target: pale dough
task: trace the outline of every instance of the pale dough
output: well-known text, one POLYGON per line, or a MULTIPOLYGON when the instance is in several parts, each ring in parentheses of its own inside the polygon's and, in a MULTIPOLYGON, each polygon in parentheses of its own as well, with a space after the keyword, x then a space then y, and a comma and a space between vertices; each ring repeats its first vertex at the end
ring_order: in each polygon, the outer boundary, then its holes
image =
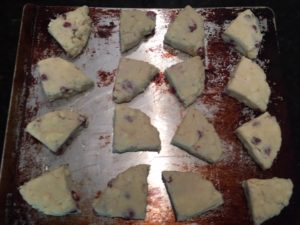
POLYGON ((236 133, 238 137, 242 142, 245 147, 248 151, 251 156, 259 165, 263 169, 267 169, 271 168, 272 164, 278 153, 280 149, 281 145, 281 130, 279 125, 275 117, 270 115, 267 111, 265 113, 254 119, 244 124, 237 128, 236 133))
POLYGON ((114 126, 113 145, 113 152, 118 153, 130 152, 135 151, 159 151, 161 147, 161 141, 160 143, 159 133, 155 127, 151 123, 150 118, 146 114, 141 111, 137 109, 130 108, 127 106, 121 105, 117 105, 115 110, 114 121, 113 128, 114 126))
POLYGON ((215 189, 214 185, 209 181, 203 178, 198 174, 190 172, 163 171, 162 176, 169 196, 176 215, 176 220, 181 221, 186 220, 200 215, 208 211, 216 208, 223 204, 223 198, 221 193, 215 189))
POLYGON ((233 20, 229 26, 225 31, 223 37, 225 41, 233 41, 237 50, 248 58, 253 59, 257 57, 260 47, 263 36, 260 30, 258 20, 252 12, 252 11, 248 9, 240 13, 239 14, 236 19, 233 20))
POLYGON ((223 152, 220 139, 212 124, 208 122, 206 118, 199 111, 193 107, 188 109, 188 111, 177 129, 175 134, 172 139, 172 144, 176 146, 201 159, 203 159, 211 163, 215 162, 219 160, 223 152))
POLYGON ((73 96, 77 94, 85 91, 93 86, 94 82, 83 73, 82 71, 75 67, 75 65, 61 58, 57 57, 50 58, 44 59, 38 62, 37 67, 44 92, 50 101, 55 100, 61 98, 67 98, 73 96))
POLYGON ((82 6, 72 11, 57 16, 57 18, 51 20, 48 26, 48 30, 49 32, 70 56, 75 57, 80 54, 87 43, 91 32, 91 27, 92 21, 88 14, 90 9, 86 6, 82 6))
POLYGON ((93 207, 96 213, 101 216, 110 217, 120 217, 128 219, 144 219, 146 214, 147 196, 148 189, 147 178, 150 166, 141 164, 137 166, 132 167, 121 173, 115 178, 110 181, 99 197, 95 199, 93 203, 93 207))
POLYGON ((205 73, 203 63, 200 57, 196 56, 186 60, 186 61, 176 64, 165 70, 166 77, 172 87, 174 87, 179 98, 183 103, 185 107, 193 103, 202 92, 204 89, 205 73))
POLYGON ((243 185, 248 202, 249 207, 252 215, 253 221, 255 225, 260 225, 265 221, 275 216, 279 215, 283 208, 287 206, 292 195, 293 191, 293 182, 289 179, 285 179, 275 177, 271 179, 255 179, 255 178, 244 181, 243 185))
POLYGON ((76 202, 73 200, 71 190, 71 176, 69 170, 67 166, 61 166, 61 167, 45 173, 40 176, 29 181, 23 185, 19 187, 20 194, 21 194, 24 200, 34 208, 48 215, 58 216, 62 216, 71 213, 77 212, 76 202))
POLYGON ((150 34, 154 32, 155 27, 156 15, 154 12, 150 11, 146 12, 147 11, 133 10, 123 10, 121 11, 120 20, 120 44, 121 52, 123 52, 134 47, 134 46, 138 45, 145 36, 150 34))
POLYGON ((175 19, 175 21, 171 22, 169 26, 166 34, 164 38, 164 42, 170 45, 175 48, 180 50, 193 56, 197 55, 200 48, 204 47, 204 24, 202 16, 197 13, 192 7, 188 5, 183 9, 179 13, 175 19))
POLYGON ((266 80, 266 75, 260 66, 246 57, 242 57, 241 61, 239 63, 233 73, 229 82, 227 86, 226 92, 231 96, 242 102, 248 106, 254 109, 258 109, 261 111, 266 111, 270 96, 271 92, 270 88, 266 80))
POLYGON ((58 150, 66 141, 82 124, 86 123, 86 117, 82 115, 72 111, 65 109, 60 110, 47 113, 35 119, 28 124, 25 130, 34 137, 45 145, 54 152, 57 152, 58 150))
POLYGON ((113 98, 116 103, 121 103, 130 101, 139 94, 144 91, 156 75, 158 74, 159 70, 154 66, 148 63, 143 61, 126 58, 121 58, 116 76, 115 84, 113 92, 113 98))

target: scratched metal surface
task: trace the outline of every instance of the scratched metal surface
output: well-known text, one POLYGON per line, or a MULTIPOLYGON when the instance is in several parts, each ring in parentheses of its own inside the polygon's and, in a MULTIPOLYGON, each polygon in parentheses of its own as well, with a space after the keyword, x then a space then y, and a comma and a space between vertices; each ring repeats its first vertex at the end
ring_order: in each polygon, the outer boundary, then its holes
MULTIPOLYGON (((263 45, 257 60, 266 72, 272 91, 271 102, 268 110, 279 119, 283 132, 283 143, 281 151, 271 170, 265 171, 260 170, 247 154, 233 132, 241 124, 258 114, 223 93, 230 74, 240 57, 231 46, 223 42, 220 35, 224 29, 242 8, 209 8, 196 10, 205 18, 205 42, 204 61, 206 69, 206 87, 204 92, 197 100, 195 104, 198 109, 203 112, 214 125, 222 140, 224 151, 224 155, 218 163, 210 165, 171 145, 170 141, 180 121, 184 117, 185 110, 174 96, 174 92, 164 80, 163 71, 168 67, 189 57, 189 56, 163 44, 163 38, 168 25, 175 17, 178 9, 151 9, 157 13, 155 34, 149 37, 138 46, 121 56, 148 61, 157 66, 161 72, 145 91, 128 104, 130 107, 137 108, 149 115, 153 124, 159 130, 162 143, 161 152, 143 152, 119 154, 112 154, 112 121, 114 106, 112 99, 112 92, 115 73, 121 54, 119 48, 119 19, 120 9, 91 8, 90 14, 93 20, 93 31, 87 46, 83 53, 75 59, 69 59, 47 32, 47 24, 56 14, 66 12, 73 7, 37 7, 32 36, 33 40, 32 51, 28 56, 30 67, 24 68, 28 77, 24 86, 26 90, 24 113, 20 130, 20 149, 14 149, 17 153, 16 176, 16 187, 48 170, 63 164, 69 164, 74 184, 73 190, 77 192, 80 198, 78 202, 81 213, 60 218, 42 215, 25 203, 15 189, 13 193, 14 205, 12 224, 214 224, 251 224, 251 222, 241 184, 243 180, 254 177, 292 177, 292 166, 286 165, 285 160, 292 157, 293 149, 288 148, 288 137, 284 137, 288 130, 286 110, 282 95, 281 74, 276 72, 276 66, 272 63, 277 59, 279 54, 273 13, 270 9, 261 7, 251 8, 259 18, 264 37, 263 45), (141 163, 150 164, 148 207, 145 221, 137 221, 103 218, 96 216, 92 210, 91 203, 94 197, 100 194, 109 180, 125 169, 141 163), (161 171, 170 169, 197 172, 213 182, 217 189, 223 193, 225 204, 219 208, 187 222, 176 223, 161 177, 161 171), (50 56, 60 56, 71 61, 88 75, 96 84, 92 90, 71 99, 48 102, 42 92, 35 66, 37 61, 50 56), (89 126, 73 137, 63 149, 61 155, 54 155, 48 149, 24 132, 24 126, 38 115, 64 107, 73 109, 88 116, 89 126)), ((289 209, 285 214, 270 221, 270 224, 280 224, 293 209, 289 209)))

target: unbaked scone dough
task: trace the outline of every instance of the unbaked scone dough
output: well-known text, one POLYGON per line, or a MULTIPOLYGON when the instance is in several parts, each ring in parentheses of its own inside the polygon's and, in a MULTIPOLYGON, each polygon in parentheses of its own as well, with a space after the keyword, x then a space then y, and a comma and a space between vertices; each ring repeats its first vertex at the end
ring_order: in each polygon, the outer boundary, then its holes
POLYGON ((86 117, 73 111, 65 109, 60 110, 47 113, 35 119, 28 124, 25 130, 34 137, 45 145, 54 152, 57 152, 58 150, 75 131, 82 125, 86 122, 86 117))
POLYGON ((139 94, 145 90, 155 76, 159 72, 156 67, 144 61, 126 58, 121 58, 116 76, 115 84, 113 92, 113 98, 116 103, 121 103, 130 101, 139 94))
POLYGON ((120 217, 128 219, 144 219, 146 214, 147 196, 148 189, 147 178, 150 166, 141 164, 137 166, 132 167, 121 173, 117 177, 113 179, 107 184, 107 188, 103 190, 100 196, 93 201, 93 207, 96 213, 101 216, 110 217, 120 217))
POLYGON ((203 159, 211 163, 215 162, 219 160, 223 152, 220 139, 212 124, 208 122, 206 118, 199 111, 193 107, 188 109, 188 111, 177 129, 175 134, 172 139, 172 144, 176 146, 201 159, 203 159))
POLYGON ((117 105, 115 110, 114 121, 113 128, 114 126, 113 145, 113 152, 116 153, 132 152, 137 151, 159 151, 161 146, 160 138, 159 137, 159 133, 155 127, 151 123, 150 118, 146 114, 141 111, 137 109, 130 108, 124 105, 117 105))
POLYGON ((121 52, 123 52, 134 47, 134 46, 138 45, 143 38, 148 35, 154 32, 155 26, 156 17, 156 13, 155 13, 151 11, 131 10, 123 10, 121 11, 120 20, 120 44, 121 52))
POLYGON ((225 41, 233 41, 237 50, 248 58, 253 59, 257 57, 263 36, 260 30, 258 20, 252 12, 252 11, 248 9, 240 13, 239 14, 236 19, 233 20, 229 26, 225 31, 223 37, 225 41))
POLYGON ((62 216, 67 214, 76 212, 77 210, 76 203, 73 198, 70 188, 71 188, 71 176, 69 170, 67 166, 62 166, 47 173, 45 173, 40 176, 29 181, 23 185, 19 187, 20 194, 21 194, 24 200, 34 208, 48 215, 58 216, 62 216))
POLYGON ((177 221, 182 221, 193 217, 198 216, 208 211, 216 208, 223 204, 223 198, 221 193, 215 189, 214 185, 209 181, 203 178, 198 174, 190 172, 164 171, 162 173, 163 180, 164 182, 173 207, 175 211, 177 221))
POLYGON ((180 50, 193 56, 197 55, 200 47, 201 49, 204 45, 204 24, 202 16, 197 13, 192 7, 188 5, 184 9, 180 11, 175 20, 175 21, 171 22, 169 26, 166 34, 164 38, 164 42, 170 45, 175 48, 180 50))
POLYGON ((57 18, 51 20, 48 26, 48 30, 49 32, 70 56, 75 57, 80 54, 87 43, 91 32, 91 25, 92 21, 88 14, 90 9, 86 6, 82 6, 72 11, 57 16, 57 18))
POLYGON ((241 60, 234 71, 228 84, 226 92, 231 96, 242 102, 248 106, 254 109, 258 109, 262 111, 266 111, 270 96, 271 92, 270 88, 266 80, 266 75, 261 67, 254 62, 249 59, 243 56, 241 60))
POLYGON ((260 225, 265 221, 277 215, 279 215, 283 208, 287 206, 292 195, 293 191, 293 182, 289 179, 285 179, 275 177, 271 179, 255 179, 255 178, 244 181, 243 184, 249 207, 252 215, 253 221, 255 225, 260 225))
POLYGON ((263 169, 268 169, 272 167, 273 162, 276 157, 281 146, 281 130, 279 125, 275 117, 270 115, 267 111, 265 113, 254 119, 240 126, 236 131, 237 136, 242 142, 245 147, 248 151, 248 152, 255 161, 263 169))
POLYGON ((203 63, 200 57, 196 56, 186 60, 186 61, 176 64, 165 70, 166 77, 170 84, 170 85, 174 87, 179 98, 183 103, 185 107, 193 103, 196 99, 202 92, 204 88, 205 74, 203 63))
POLYGON ((82 71, 75 67, 75 65, 61 58, 57 57, 50 58, 44 59, 38 62, 37 67, 40 77, 43 89, 46 95, 50 101, 55 100, 61 98, 66 98, 70 97, 87 90, 93 86, 94 82, 83 73, 82 71))

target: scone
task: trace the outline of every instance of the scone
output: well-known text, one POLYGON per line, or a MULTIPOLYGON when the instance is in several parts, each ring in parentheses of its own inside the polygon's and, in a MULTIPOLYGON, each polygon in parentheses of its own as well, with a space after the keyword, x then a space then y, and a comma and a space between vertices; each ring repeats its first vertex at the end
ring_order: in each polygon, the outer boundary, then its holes
POLYGON ((254 224, 259 225, 265 221, 277 215, 279 215, 283 208, 287 206, 292 195, 293 191, 293 182, 289 179, 285 179, 275 177, 271 179, 255 179, 255 178, 244 181, 243 184, 244 189, 247 199, 249 208, 251 212, 254 224))
POLYGON ((240 61, 232 75, 225 91, 231 96, 235 98, 239 101, 254 109, 258 109, 261 111, 266 111, 270 96, 271 92, 270 88, 266 80, 266 75, 261 67, 254 62, 245 57, 242 57, 241 61, 240 61))
POLYGON ((38 65, 37 69, 39 73, 43 89, 48 99, 51 101, 61 98, 67 98, 73 96, 77 94, 85 91, 93 86, 94 82, 83 73, 82 71, 75 67, 75 65, 61 58, 57 57, 52 57, 54 58, 49 58, 39 61, 37 65, 38 65))
POLYGON ((178 221, 183 221, 202 214, 208 211, 216 208, 223 204, 223 198, 221 193, 215 189, 214 185, 209 181, 203 178, 198 174, 190 172, 164 171, 162 173, 162 177, 167 190, 169 196, 178 221))
POLYGON ((182 101, 185 107, 193 103, 196 99, 202 92, 204 88, 205 74, 204 67, 201 59, 198 55, 185 61, 174 65, 169 68, 165 70, 166 77, 170 84, 176 91, 176 93, 181 101, 182 101))
POLYGON ((263 36, 260 30, 258 20, 252 12, 252 11, 248 9, 240 13, 239 14, 236 19, 234 19, 226 30, 224 31, 223 38, 226 41, 233 41, 237 50, 242 54, 248 58, 253 59, 257 57, 260 47, 263 36))
POLYGON ((142 39, 146 36, 154 32, 155 27, 156 15, 154 12, 150 11, 146 12, 147 11, 133 10, 123 10, 121 11, 120 20, 120 44, 121 52, 124 52, 134 47, 139 44, 142 39))
POLYGON ((57 16, 57 18, 51 20, 48 26, 48 31, 56 40, 62 47, 66 51, 69 56, 75 57, 80 54, 87 43, 91 32, 91 25, 92 21, 88 14, 90 9, 86 6, 82 6, 73 11, 68 12, 57 16))
POLYGON ((45 173, 40 176, 29 181, 23 185, 19 187, 20 194, 21 194, 24 200, 34 208, 48 215, 58 216, 62 216, 71 213, 77 212, 76 202, 72 199, 71 184, 71 176, 69 170, 67 166, 62 166, 47 173, 45 173))
POLYGON ((240 139, 250 155, 259 166, 263 169, 268 169, 272 167, 273 162, 276 157, 281 146, 281 130, 279 125, 275 117, 270 115, 267 111, 265 113, 254 119, 244 124, 237 129, 236 133, 239 139, 240 139))
POLYGON ((175 48, 180 50, 193 56, 197 55, 199 48, 204 47, 204 24, 203 19, 192 7, 188 5, 182 10, 179 13, 174 21, 170 23, 166 34, 164 38, 164 42, 175 48))
POLYGON ((143 61, 126 58, 121 58, 116 76, 116 78, 113 93, 113 98, 116 103, 121 103, 130 101, 139 94, 145 90, 155 76, 159 72, 156 67, 148 63, 143 61))
POLYGON ((66 141, 80 126, 86 122, 86 117, 82 115, 72 111, 65 109, 61 110, 47 113, 37 118, 28 124, 26 128, 26 131, 49 148, 51 150, 56 153, 58 150, 66 141))
POLYGON ((103 190, 100 196, 94 200, 93 204, 93 208, 98 215, 108 217, 121 217, 127 219, 144 219, 146 214, 147 196, 148 189, 147 178, 150 166, 141 164, 137 166, 132 167, 121 173, 117 177, 113 179, 107 184, 107 188, 103 190))
POLYGON ((116 153, 132 152, 139 151, 159 151, 161 146, 160 138, 159 137, 159 133, 156 128, 152 125, 149 117, 144 113, 137 109, 130 108, 126 106, 122 105, 117 105, 115 110, 113 126, 114 130, 113 141, 113 152, 116 153))
POLYGON ((214 128, 212 124, 208 122, 206 118, 201 114, 201 112, 194 108, 190 108, 177 129, 175 134, 172 139, 171 143, 176 146, 197 157, 205 160, 211 163, 213 163, 219 160, 223 152, 220 139, 214 128))

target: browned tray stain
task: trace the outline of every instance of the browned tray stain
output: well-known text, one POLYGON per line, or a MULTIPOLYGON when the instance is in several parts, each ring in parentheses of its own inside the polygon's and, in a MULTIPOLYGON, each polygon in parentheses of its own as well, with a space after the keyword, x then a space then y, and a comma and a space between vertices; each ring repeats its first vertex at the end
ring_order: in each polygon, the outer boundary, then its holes
MULTIPOLYGON (((40 81, 31 74, 37 61, 46 56, 52 56, 64 54, 62 50, 47 32, 47 24, 56 14, 68 11, 73 7, 49 7, 30 5, 26 5, 23 12, 22 24, 16 66, 12 98, 5 144, 0 185, 0 224, 7 224, 157 224, 214 224, 223 225, 252 224, 241 185, 242 180, 254 177, 261 178, 280 177, 291 178, 297 186, 295 166, 295 151, 291 145, 286 106, 283 96, 282 74, 280 72, 279 54, 273 12, 267 8, 253 8, 254 13, 266 22, 267 30, 264 36, 263 47, 259 55, 259 62, 265 70, 272 90, 271 102, 268 109, 271 114, 276 116, 281 126, 283 143, 281 150, 271 169, 263 172, 250 158, 233 132, 242 123, 259 114, 241 104, 224 94, 224 88, 227 82, 231 70, 238 61, 240 56, 230 46, 222 41, 221 37, 223 22, 232 20, 242 8, 212 8, 198 10, 205 18, 207 37, 207 45, 205 53, 206 73, 206 87, 204 93, 198 100, 197 105, 200 107, 204 105, 210 109, 217 109, 209 118, 216 128, 225 144, 225 154, 224 159, 217 163, 212 165, 207 164, 173 147, 163 147, 159 155, 139 153, 125 155, 110 155, 111 147, 111 132, 103 133, 97 132, 97 146, 103 157, 112 157, 111 164, 99 171, 100 176, 81 178, 84 169, 94 168, 94 164, 87 164, 94 159, 86 152, 87 158, 83 160, 83 168, 74 166, 72 171, 75 176, 75 187, 80 199, 78 203, 82 213, 58 218, 43 215, 30 207, 24 202, 17 191, 17 187, 46 170, 51 163, 61 160, 58 156, 52 156, 46 149, 24 132, 25 125, 40 112, 41 108, 52 109, 57 105, 52 105, 35 96, 40 81), (136 221, 98 217, 92 212, 90 204, 92 197, 85 198, 88 186, 94 189, 102 189, 110 178, 133 164, 146 163, 151 164, 147 213, 146 221, 136 221), (198 172, 215 184, 216 188, 222 192, 225 202, 223 206, 206 214, 186 222, 176 223, 175 219, 161 179, 161 171, 169 169, 198 172), (51 160, 41 159, 41 156, 51 158, 51 160), (96 185, 92 180, 101 180, 96 185), (211 32, 214 27, 222 28, 211 32), (124 161, 128 159, 129 163, 124 161)), ((118 33, 118 21, 120 9, 112 9, 92 8, 91 13, 94 23, 93 40, 102 40, 105 46, 118 46, 112 37, 118 33), (95 23, 104 17, 110 23, 104 24, 95 23)), ((187 57, 172 48, 161 44, 138 49, 139 54, 152 54, 161 59, 171 60, 177 58, 187 57)), ((297 220, 295 204, 295 196, 293 196, 290 205, 279 215, 264 224, 297 224, 297 220)), ((150 87, 149 93, 153 94, 155 98, 163 96, 177 100, 172 97, 174 91, 170 89, 164 80, 164 74, 160 73, 150 87)), ((100 69, 93 74, 99 91, 111 87, 114 79, 115 67, 109 71, 100 69)), ((166 23, 173 20, 178 10, 169 10, 156 10, 166 23)), ((97 49, 88 47, 85 51, 82 58, 87 57, 90 61, 97 57, 102 60, 103 55, 97 55, 97 49)), ((158 115, 165 118, 165 111, 172 111, 172 108, 162 108, 162 99, 153 103, 158 115)), ((160 129, 170 129, 171 134, 177 126, 165 125, 159 119, 156 123, 160 129)), ((116 54, 119 58, 118 47, 113 49, 105 50, 107 55, 116 54)), ((72 149, 67 149, 60 157, 72 154, 72 149)), ((180 119, 184 113, 184 109, 178 105, 180 119)), ((72 155, 72 163, 82 163, 80 159, 76 162, 76 156, 72 155)), ((108 95, 105 101, 112 101, 108 95)), ((82 63, 82 69, 88 66, 82 63)), ((97 195, 96 191, 90 195, 97 195)))

